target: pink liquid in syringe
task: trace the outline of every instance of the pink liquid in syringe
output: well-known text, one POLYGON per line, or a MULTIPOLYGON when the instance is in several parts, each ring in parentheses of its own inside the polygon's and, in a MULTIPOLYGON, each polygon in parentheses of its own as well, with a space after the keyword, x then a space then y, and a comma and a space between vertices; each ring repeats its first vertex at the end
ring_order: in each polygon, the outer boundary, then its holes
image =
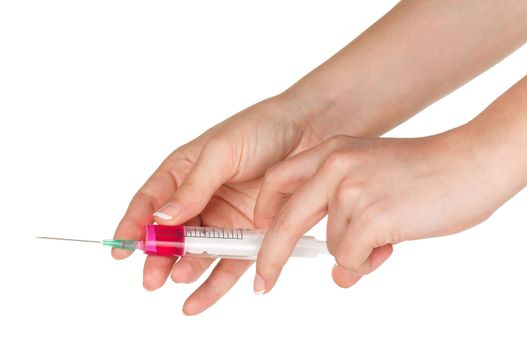
POLYGON ((144 243, 144 252, 150 255, 173 256, 183 256, 185 252, 184 246, 185 240, 185 228, 181 225, 172 226, 158 225, 146 225, 146 235, 144 243))

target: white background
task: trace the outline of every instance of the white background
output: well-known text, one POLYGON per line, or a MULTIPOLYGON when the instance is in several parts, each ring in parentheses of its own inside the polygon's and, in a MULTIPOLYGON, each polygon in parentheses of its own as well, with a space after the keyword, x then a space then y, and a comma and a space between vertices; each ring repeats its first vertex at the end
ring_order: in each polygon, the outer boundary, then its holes
MULTIPOLYGON (((114 261, 106 248, 35 240, 31 237, 41 234, 99 239, 110 238, 132 195, 169 152, 235 112, 284 89, 336 52, 391 8, 396 1, 199 1, 180 2, 170 1, 12 1, 0 1, 0 210, 2 221, 0 344, 1 349, 42 348, 66 349, 119 348, 202 348, 263 349, 272 347, 369 349, 526 348, 527 300, 526 214, 527 194, 525 190, 497 211, 488 221, 464 233, 445 238, 401 243, 386 264, 349 290, 340 289, 331 281, 332 258, 289 261, 276 288, 266 296, 255 296, 252 291, 253 267, 217 305, 199 316, 187 317, 180 312, 183 301, 197 285, 177 285, 170 281, 159 291, 147 292, 142 287, 142 255, 137 253, 123 261, 114 261)), ((527 72, 527 47, 522 48, 489 71, 390 133, 391 136, 417 136, 437 133, 468 121, 527 72)), ((323 222, 310 233, 324 237, 323 222)))

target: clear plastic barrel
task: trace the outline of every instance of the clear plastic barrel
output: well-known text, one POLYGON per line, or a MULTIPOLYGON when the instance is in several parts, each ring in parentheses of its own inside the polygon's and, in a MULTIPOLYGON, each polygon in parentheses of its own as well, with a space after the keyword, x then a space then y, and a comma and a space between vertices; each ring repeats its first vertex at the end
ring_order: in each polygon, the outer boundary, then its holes
MULTIPOLYGON (((231 229, 204 227, 183 226, 147 225, 145 239, 141 247, 146 254, 175 256, 191 255, 256 260, 265 232, 243 229, 231 229)), ((328 254, 326 243, 311 236, 302 236, 298 242, 291 255, 295 257, 314 257, 320 254, 328 254)))

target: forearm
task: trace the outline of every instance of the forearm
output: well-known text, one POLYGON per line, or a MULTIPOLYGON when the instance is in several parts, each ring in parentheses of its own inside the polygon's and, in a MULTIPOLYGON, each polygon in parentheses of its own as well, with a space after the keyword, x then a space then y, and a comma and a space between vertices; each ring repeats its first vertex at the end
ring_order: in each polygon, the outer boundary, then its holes
POLYGON ((462 137, 476 160, 476 164, 480 164, 480 168, 474 170, 474 176, 480 176, 480 174, 493 174, 487 177, 487 187, 492 190, 500 198, 496 198, 497 202, 503 203, 527 185, 527 76, 526 76, 493 103, 476 118, 467 124, 453 131, 453 134, 459 133, 462 137))
POLYGON ((381 134, 414 115, 419 111, 482 72, 523 44, 527 39, 527 26, 525 20, 527 13, 527 0, 459 0, 437 1, 407 0, 400 3, 387 14, 341 51, 283 93, 302 108, 317 131, 317 138, 324 139, 336 133, 342 133, 358 136, 372 136, 381 134))

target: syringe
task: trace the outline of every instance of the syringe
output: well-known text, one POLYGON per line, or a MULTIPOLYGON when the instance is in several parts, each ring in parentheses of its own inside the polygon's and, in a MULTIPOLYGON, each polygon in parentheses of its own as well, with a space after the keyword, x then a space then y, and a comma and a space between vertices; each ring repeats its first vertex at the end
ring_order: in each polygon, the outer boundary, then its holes
MULTIPOLYGON (((142 250, 148 255, 177 256, 191 255, 224 258, 256 260, 265 232, 258 230, 187 226, 179 225, 174 226, 158 225, 147 225, 144 240, 133 240, 113 239, 94 241, 47 237, 36 237, 41 238, 100 243, 106 246, 133 251, 137 249, 142 250)), ((314 257, 320 254, 328 254, 326 243, 311 236, 302 236, 297 243, 291 255, 295 257, 314 257)))

